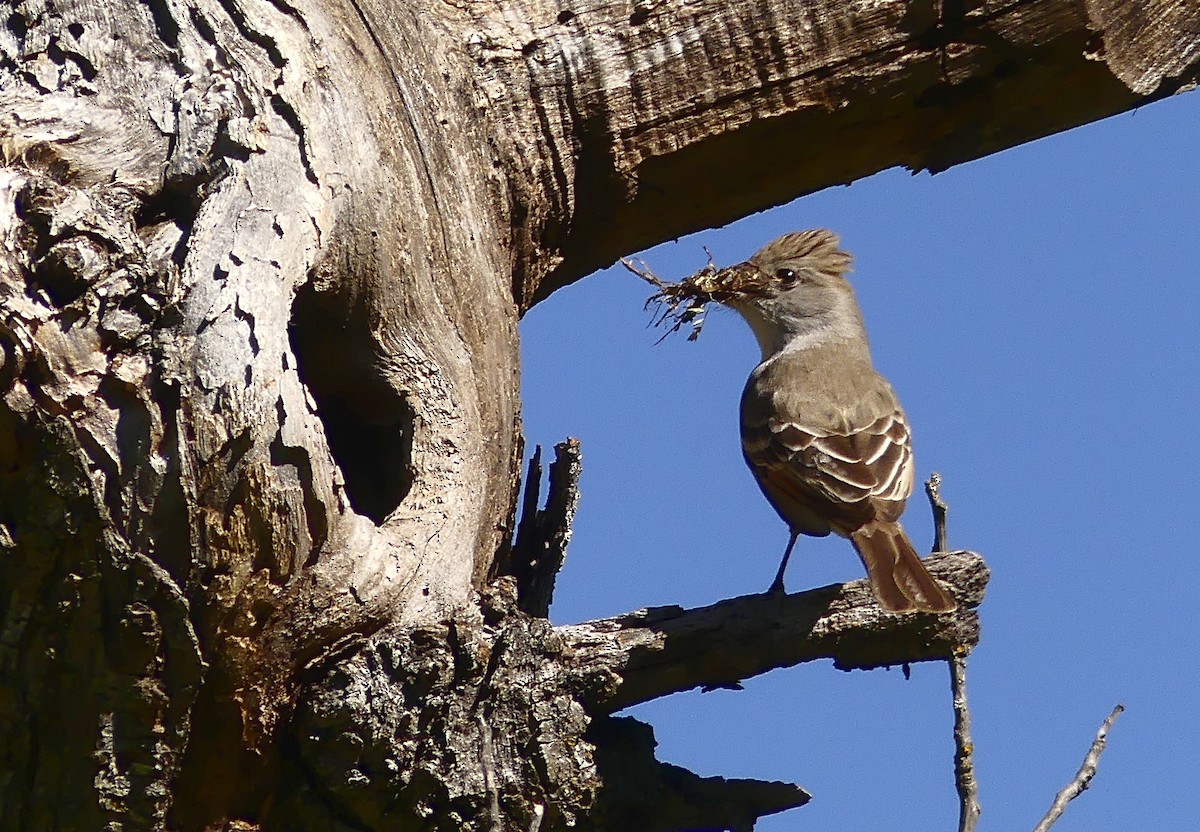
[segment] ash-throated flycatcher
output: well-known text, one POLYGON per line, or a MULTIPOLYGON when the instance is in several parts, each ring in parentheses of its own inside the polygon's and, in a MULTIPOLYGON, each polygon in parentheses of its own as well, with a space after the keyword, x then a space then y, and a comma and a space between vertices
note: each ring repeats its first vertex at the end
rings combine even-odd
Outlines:
POLYGON ((799 535, 824 536, 831 532, 849 538, 865 565, 875 595, 884 610, 949 612, 957 607, 953 599, 927 572, 898 520, 915 483, 907 420, 889 383, 874 369, 862 318, 852 287, 844 277, 852 258, 838 247, 838 236, 824 229, 788 234, 766 245, 747 262, 733 268, 737 275, 713 296, 737 311, 747 320, 761 347, 763 359, 749 377, 741 402, 741 432, 744 456, 766 497, 789 526, 791 535, 771 591, 782 591, 787 561, 799 535))

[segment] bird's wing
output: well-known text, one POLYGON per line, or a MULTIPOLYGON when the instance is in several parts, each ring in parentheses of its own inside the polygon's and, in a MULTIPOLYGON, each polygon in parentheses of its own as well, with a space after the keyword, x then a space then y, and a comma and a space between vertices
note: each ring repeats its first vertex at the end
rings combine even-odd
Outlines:
POLYGON ((914 471, 907 421, 889 388, 886 397, 876 397, 876 401, 892 405, 885 408, 867 408, 867 418, 862 418, 863 408, 853 408, 824 425, 807 424, 778 408, 774 402, 761 402, 759 407, 743 407, 743 453, 761 485, 779 512, 795 527, 804 529, 814 514, 826 520, 833 529, 844 534, 873 519, 892 520, 898 518, 913 487, 914 471))

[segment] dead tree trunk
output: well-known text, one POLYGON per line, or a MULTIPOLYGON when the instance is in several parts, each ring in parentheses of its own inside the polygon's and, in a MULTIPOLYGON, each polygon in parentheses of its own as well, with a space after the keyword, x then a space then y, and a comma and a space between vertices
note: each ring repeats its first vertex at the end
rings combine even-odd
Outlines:
POLYGON ((388 0, 12 0, 0 36, 0 829, 663 829, 749 826, 758 815, 803 803, 803 792, 786 784, 705 780, 654 761, 646 728, 609 715, 626 704, 827 654, 857 666, 928 659, 974 641, 984 568, 973 556, 946 556, 940 566, 964 604, 946 620, 881 616, 856 584, 778 601, 739 599, 706 611, 653 611, 556 630, 543 617, 551 548, 564 545, 570 500, 562 494, 518 552, 511 549, 520 461, 517 317, 541 297, 628 251, 897 164, 937 169, 1173 93, 1194 83, 1200 2, 1064 0, 1003 4, 783 2, 411 2, 388 0), (753 656, 719 652, 732 621, 788 636, 753 656))

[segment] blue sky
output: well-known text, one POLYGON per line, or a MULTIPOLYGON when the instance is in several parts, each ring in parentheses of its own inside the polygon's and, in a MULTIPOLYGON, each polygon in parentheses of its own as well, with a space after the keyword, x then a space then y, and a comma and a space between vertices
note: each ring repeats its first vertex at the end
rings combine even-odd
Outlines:
MULTIPOLYGON (((1192 830, 1200 805, 1194 784, 1200 701, 1200 561, 1196 538, 1200 387, 1200 94, 1182 96, 929 176, 894 170, 641 253, 657 274, 676 280, 704 265, 706 245, 719 265, 738 262, 780 233, 812 227, 832 227, 855 256, 854 282, 868 324, 876 365, 894 385, 911 419, 920 478, 938 469, 950 505, 950 547, 980 551, 994 571, 982 614, 983 638, 968 667, 985 831, 1033 828, 1056 792, 1073 776, 1099 724, 1117 701, 1125 704, 1092 788, 1073 803, 1055 830, 1192 830)), ((758 491, 739 454, 737 397, 759 354, 747 327, 733 312, 711 314, 697 342, 647 329, 646 286, 618 265, 559 291, 523 321, 525 429, 531 447, 578 435, 585 455, 581 505, 551 617, 563 624, 665 603, 692 606, 766 589, 787 539, 786 529, 758 491)), ((745 691, 679 694, 630 711, 656 728, 659 758, 707 775, 789 780, 815 794, 809 806, 760 821, 759 832, 798 829, 920 831, 953 829, 956 816, 947 671, 943 664, 916 665, 909 681, 898 670, 843 673, 822 662, 749 679, 745 691)), ((861 567, 846 540, 803 538, 788 570, 789 591, 861 577, 861 567)), ((918 494, 904 520, 919 549, 927 549, 932 533, 927 504, 918 494)))

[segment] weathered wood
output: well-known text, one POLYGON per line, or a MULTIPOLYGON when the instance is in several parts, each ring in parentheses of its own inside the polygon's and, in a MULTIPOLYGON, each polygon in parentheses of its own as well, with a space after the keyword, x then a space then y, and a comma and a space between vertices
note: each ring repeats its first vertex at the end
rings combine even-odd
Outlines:
POLYGON ((631 719, 597 718, 585 708, 585 690, 594 674, 577 672, 564 633, 516 608, 515 582, 507 578, 485 594, 482 617, 470 612, 442 625, 378 634, 313 688, 297 715, 295 741, 302 765, 328 789, 318 798, 304 790, 292 790, 272 809, 285 817, 307 817, 310 828, 321 828, 320 818, 335 815, 354 828, 493 829, 667 830, 729 824, 745 828, 762 815, 804 804, 808 795, 791 784, 700 777, 654 760, 652 729, 631 719))
POLYGON ((801 2, 797 0, 624 2, 608 0, 522 0, 498 16, 489 2, 471 4, 474 26, 463 31, 480 72, 516 202, 527 217, 518 238, 535 257, 518 275, 517 297, 525 306, 629 252, 891 167, 937 170, 1140 105, 1194 85, 1200 52, 1200 5, 1192 0, 1128 3, 1121 0, 1043 0, 1039 2, 801 2))
MULTIPOLYGON (((207 670, 201 690, 167 700, 176 725, 162 740, 169 752, 154 763, 155 811, 190 829, 225 817, 252 816, 270 785, 262 756, 291 709, 302 669, 390 621, 437 621, 468 603, 510 530, 517 462, 518 352, 505 228, 509 222, 484 128, 469 104, 471 64, 443 46, 445 32, 408 14, 361 16, 354 3, 55 3, 27 0, 12 6, 0 39, 0 144, 5 164, 4 333, 5 523, 17 553, 0 565, 9 661, 30 680, 57 667, 122 662, 82 639, 50 656, 36 646, 78 627, 110 638, 142 627, 141 605, 173 618, 162 629, 193 632, 207 670), (130 598, 109 617, 100 602, 60 608, 54 599, 76 576, 86 597, 130 598), (160 568, 161 589, 138 582, 124 552, 160 568), (73 529, 84 529, 89 547, 67 545, 73 529), (208 726, 189 738, 188 718, 208 726), (46 467, 71 474, 44 478, 46 467)), ((22 787, 62 765, 62 783, 90 784, 100 735, 114 749, 142 745, 157 729, 149 715, 105 726, 112 713, 137 712, 160 667, 103 696, 80 713, 78 731, 62 732, 54 758, 0 735, 18 777, 0 812, 73 816, 71 803, 50 804, 22 787)), ((141 756, 113 751, 111 780, 121 800, 75 787, 79 799, 121 816, 145 814, 126 784, 140 782, 141 756)), ((39 737, 60 719, 54 701, 35 698, 32 682, 18 682, 17 713, 0 731, 39 737)))
POLYGON ((513 546, 511 561, 507 566, 508 573, 516 577, 519 605, 524 612, 537 617, 548 617, 557 574, 562 568, 571 535, 571 525, 580 499, 579 480, 582 469, 582 458, 579 440, 572 438, 555 445, 555 460, 550 466, 548 494, 545 507, 540 509, 537 504, 541 473, 539 445, 530 463, 522 517, 513 546))
MULTIPOLYGON (((937 169, 1184 89, 1195 80, 1200 1, 1062 0, 989 4, 556 0, 438 4, 384 0, 14 0, 0 32, 0 828, 307 828, 300 804, 326 806, 324 829, 340 825, 338 786, 295 775, 296 703, 315 715, 305 684, 333 689, 338 669, 363 667, 381 630, 400 640, 470 618, 510 549, 520 460, 517 315, 537 299, 622 253, 895 164, 937 169)), ((526 725, 497 723, 486 746, 513 755, 507 788, 537 795, 526 725)), ((673 687, 632 660, 607 707, 673 687)), ((462 723, 457 778, 487 784, 487 768, 470 756, 488 736, 462 723)), ((491 785, 460 807, 476 826, 495 816, 491 785)), ((416 720, 405 742, 437 746, 436 722, 416 720)), ((441 661, 442 646, 416 641, 412 666, 441 661)), ((759 810, 797 800, 795 792, 766 789, 759 810)), ((450 771, 440 771, 426 786, 449 790, 450 771)), ((385 794, 390 782, 373 768, 371 788, 385 794)), ((654 823, 698 824, 665 811, 654 823)))
MULTIPOLYGON (((351 659, 338 663, 312 687, 294 728, 303 763, 330 787, 332 799, 362 827, 384 829, 392 817, 424 817, 425 828, 528 829, 538 817, 546 828, 670 830, 696 828, 751 828, 756 818, 807 802, 807 794, 791 784, 700 777, 654 760, 650 727, 609 714, 630 705, 693 687, 734 687, 741 680, 777 668, 829 657, 843 670, 943 659, 978 642, 978 613, 988 573, 981 557, 970 553, 944 553, 928 559, 932 572, 953 587, 960 609, 945 616, 883 613, 864 580, 785 596, 747 596, 698 609, 662 608, 557 629, 519 609, 516 579, 503 578, 485 592, 479 611, 468 610, 451 621, 414 631, 390 628, 373 636, 351 659)), ((278 808, 290 817, 318 811, 302 793, 296 806, 278 808)))
POLYGON ((925 561, 934 575, 952 587, 960 608, 952 614, 888 614, 877 605, 865 580, 787 595, 762 594, 729 599, 701 609, 656 608, 561 629, 572 647, 572 662, 587 672, 614 674, 615 684, 597 687, 592 707, 605 713, 694 687, 736 687, 740 681, 774 669, 828 657, 840 669, 862 669, 949 658, 958 649, 971 649, 979 640, 978 608, 988 579, 988 568, 977 554, 960 552, 936 554, 925 561))

